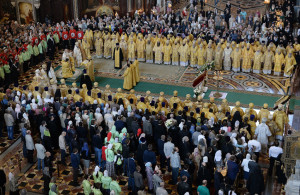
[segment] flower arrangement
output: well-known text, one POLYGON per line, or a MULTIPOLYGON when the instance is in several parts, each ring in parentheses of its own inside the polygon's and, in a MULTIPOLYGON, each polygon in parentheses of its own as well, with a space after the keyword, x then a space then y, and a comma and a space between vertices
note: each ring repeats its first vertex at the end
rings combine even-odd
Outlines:
POLYGON ((168 119, 165 123, 165 125, 167 128, 168 129, 173 125, 174 119, 168 119))
POLYGON ((215 65, 214 66, 214 61, 207 63, 200 67, 200 70, 199 75, 203 73, 204 71, 208 71, 209 70, 214 69, 215 65))

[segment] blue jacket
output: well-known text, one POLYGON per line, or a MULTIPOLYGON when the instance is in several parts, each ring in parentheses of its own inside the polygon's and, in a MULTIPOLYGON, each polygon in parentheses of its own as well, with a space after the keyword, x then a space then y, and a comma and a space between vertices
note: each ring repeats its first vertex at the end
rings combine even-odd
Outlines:
POLYGON ((78 153, 76 154, 72 153, 71 156, 71 164, 74 169, 78 169, 79 167, 80 161, 80 157, 78 153))
POLYGON ((160 155, 164 155, 164 146, 165 142, 163 140, 159 139, 158 138, 157 143, 158 151, 160 155))
POLYGON ((117 120, 114 125, 115 125, 116 129, 116 131, 121 132, 121 130, 125 127, 125 123, 121 120, 117 120))
POLYGON ((154 152, 153 151, 145 150, 143 155, 143 159, 144 163, 151 162, 152 166, 154 164, 156 164, 156 156, 154 152))
POLYGON ((228 160, 227 163, 228 170, 227 171, 227 177, 231 179, 231 180, 235 180, 236 177, 238 172, 239 172, 239 169, 238 164, 230 160, 228 160))
POLYGON ((133 177, 134 172, 136 171, 136 167, 135 162, 133 158, 130 158, 128 162, 128 170, 131 176, 133 177))

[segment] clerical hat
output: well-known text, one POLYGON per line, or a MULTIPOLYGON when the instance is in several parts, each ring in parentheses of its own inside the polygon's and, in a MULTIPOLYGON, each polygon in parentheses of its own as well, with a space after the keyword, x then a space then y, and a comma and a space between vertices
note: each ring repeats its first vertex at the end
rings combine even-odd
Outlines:
POLYGON ((186 105, 184 108, 185 111, 188 111, 188 107, 186 105))
POLYGON ((87 92, 88 96, 91 96, 91 91, 90 90, 87 92))
POLYGON ((72 90, 70 88, 68 91, 68 94, 72 94, 72 90))
POLYGON ((200 113, 200 108, 197 107, 196 109, 196 113, 200 113))
POLYGON ((23 90, 26 90, 27 88, 27 86, 25 84, 23 87, 23 90))
POLYGON ((108 101, 112 101, 112 96, 110 94, 108 97, 108 101))
POLYGON ((165 102, 162 102, 162 107, 165 107, 165 102))
POLYGON ((133 105, 133 101, 134 102, 132 98, 129 100, 131 105, 132 103, 133 105))
POLYGON ((79 94, 79 89, 76 89, 75 93, 76 91, 76 94, 79 94))
POLYGON ((35 88, 35 91, 38 91, 39 89, 39 87, 37 85, 35 88))
POLYGON ((84 68, 83 73, 86 74, 86 69, 85 70, 84 68))
POLYGON ((47 91, 48 91, 48 87, 45 87, 44 90, 47 91))
POLYGON ((99 93, 97 93, 98 98, 101 98, 101 94, 102 95, 99 91, 99 93))
POLYGON ((144 102, 145 98, 143 97, 141 97, 140 100, 142 102, 144 102))
POLYGON ((18 87, 19 86, 18 83, 14 83, 14 87, 18 87))

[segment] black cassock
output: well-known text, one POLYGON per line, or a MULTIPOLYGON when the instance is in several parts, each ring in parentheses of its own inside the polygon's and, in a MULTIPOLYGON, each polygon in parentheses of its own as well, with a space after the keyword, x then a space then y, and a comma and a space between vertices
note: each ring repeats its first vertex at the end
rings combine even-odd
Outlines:
POLYGON ((82 85, 85 84, 86 84, 88 90, 91 90, 93 85, 92 86, 92 82, 89 75, 85 74, 84 73, 81 77, 80 82, 80 86, 82 89, 82 85))
POLYGON ((118 47, 114 48, 113 56, 114 64, 114 68, 116 69, 120 69, 122 68, 122 64, 123 56, 122 49, 120 47, 116 48, 118 47))

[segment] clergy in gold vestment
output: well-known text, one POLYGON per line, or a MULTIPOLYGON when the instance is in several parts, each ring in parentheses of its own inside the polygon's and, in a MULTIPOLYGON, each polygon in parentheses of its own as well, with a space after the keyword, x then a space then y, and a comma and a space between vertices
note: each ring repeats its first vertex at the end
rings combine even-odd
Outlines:
POLYGON ((95 42, 96 56, 98 58, 102 58, 103 56, 103 39, 100 37, 96 39, 95 42))
POLYGON ((92 82, 93 81, 95 80, 94 71, 94 66, 93 61, 91 57, 92 56, 89 56, 87 61, 88 62, 84 63, 85 68, 86 66, 87 73, 89 76, 92 82))
POLYGON ((270 46, 268 46, 267 50, 264 54, 263 61, 264 66, 263 69, 263 73, 266 74, 271 74, 273 62, 274 62, 274 55, 273 51, 272 51, 270 46))
POLYGON ((139 61, 137 60, 135 60, 132 65, 134 66, 135 72, 135 76, 136 82, 137 84, 140 80, 139 64, 139 61))
POLYGON ((188 66, 189 54, 190 53, 188 43, 187 45, 186 40, 184 40, 182 45, 181 45, 179 49, 180 59, 180 66, 188 66))
POLYGON ((245 49, 244 50, 243 54, 242 58, 243 56, 242 71, 245 72, 250 72, 252 64, 253 58, 253 52, 251 48, 250 47, 250 43, 247 43, 247 45, 245 49))
POLYGON ((222 70, 223 54, 224 53, 223 50, 221 43, 219 43, 216 48, 215 50, 214 59, 215 69, 218 70, 222 70))
POLYGON ((178 54, 179 46, 180 46, 177 41, 178 40, 175 40, 174 45, 172 47, 172 65, 177 65, 178 67, 179 63, 179 52, 178 54))
POLYGON ((153 50, 155 57, 155 64, 161 64, 162 62, 162 49, 163 49, 160 43, 160 42, 159 40, 155 46, 154 46, 153 50))
POLYGON ((128 60, 130 61, 134 61, 136 58, 136 43, 132 40, 134 39, 130 38, 128 46, 128 60))
POLYGON ((281 72, 282 66, 283 66, 285 62, 284 56, 281 51, 282 50, 277 49, 275 56, 274 65, 274 75, 275 75, 279 76, 281 72))
POLYGON ((104 56, 106 59, 111 58, 111 41, 108 35, 105 36, 104 49, 104 56))
POLYGON ((126 39, 125 41, 125 36, 122 35, 121 38, 120 47, 122 50, 123 56, 123 58, 126 62, 128 59, 128 45, 126 39))
POLYGON ((87 39, 85 38, 84 38, 82 43, 82 47, 84 51, 86 57, 90 56, 90 45, 87 39))
POLYGON ((214 50, 211 43, 209 43, 206 49, 206 62, 210 63, 211 62, 214 60, 214 50))
POLYGON ((116 46, 114 50, 113 57, 115 63, 114 64, 114 68, 116 69, 120 69, 122 68, 122 64, 123 56, 122 49, 119 47, 119 43, 116 43, 116 46))
POLYGON ((93 48, 93 31, 89 29, 91 28, 88 28, 85 33, 84 37, 86 37, 91 49, 93 48))
POLYGON ((66 58, 66 61, 62 61, 62 77, 65 78, 71 78, 73 76, 72 69, 69 59, 70 58, 66 58))
POLYGON ((262 54, 261 49, 260 45, 257 49, 257 50, 254 55, 253 71, 253 73, 261 74, 259 73, 261 73, 261 69, 263 61, 263 52, 262 54))
POLYGON ((136 86, 136 68, 131 60, 130 64, 130 68, 132 72, 132 86, 136 86))
POLYGON ((145 60, 145 51, 146 47, 144 39, 143 40, 142 36, 138 36, 140 37, 138 38, 136 46, 137 46, 137 57, 138 61, 140 61, 144 62, 145 60))
POLYGON ((206 51, 202 43, 201 42, 198 50, 197 53, 198 62, 197 63, 198 67, 197 65, 198 68, 204 65, 206 61, 206 55, 205 57, 206 51))
POLYGON ((163 48, 164 60, 164 64, 169 65, 171 64, 172 46, 170 45, 170 41, 168 40, 167 39, 166 44, 163 48))
POLYGON ((146 48, 146 63, 153 63, 153 44, 150 39, 147 39, 146 48))
POLYGON ((285 61, 284 76, 286 77, 290 77, 292 75, 294 67, 294 65, 298 64, 297 63, 294 56, 292 55, 292 51, 290 51, 287 56, 286 55, 285 61))
POLYGON ((197 58, 197 51, 198 49, 196 45, 196 42, 194 42, 191 49, 190 50, 190 63, 191 67, 198 67, 197 58))
POLYGON ((111 56, 113 56, 114 50, 116 46, 117 43, 119 42, 117 38, 116 40, 116 34, 112 34, 111 39, 112 37, 111 44, 111 49, 112 53, 111 56))
POLYGON ((240 71, 241 59, 241 51, 239 47, 239 44, 237 44, 235 49, 234 50, 231 54, 232 62, 232 69, 234 72, 238 72, 240 71))
POLYGON ((273 118, 277 125, 280 130, 280 131, 276 133, 276 138, 280 140, 282 140, 283 133, 285 124, 287 124, 289 121, 287 114, 285 112, 282 104, 279 104, 278 106, 278 110, 275 111, 273 115, 273 118))
POLYGON ((132 76, 132 71, 130 65, 131 64, 128 64, 123 76, 124 78, 123 88, 127 90, 133 89, 132 88, 133 86, 132 85, 133 81, 132 80, 133 74, 132 76))

